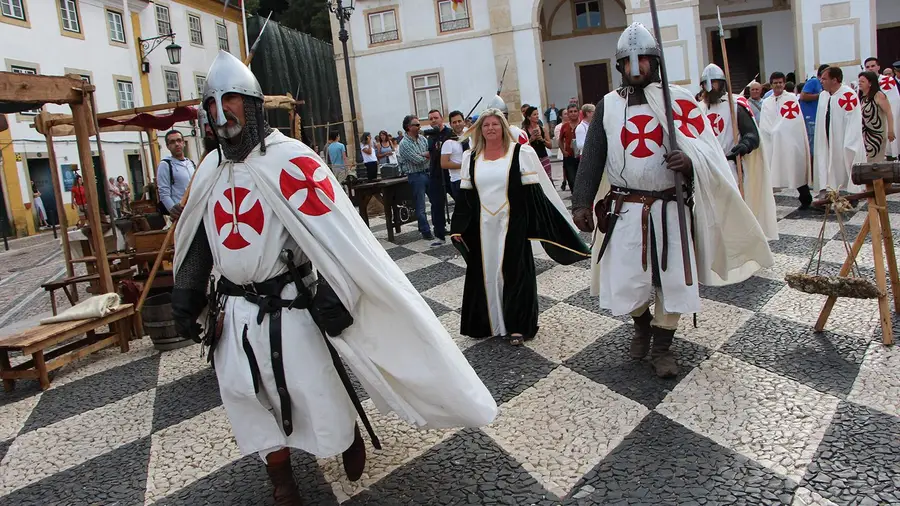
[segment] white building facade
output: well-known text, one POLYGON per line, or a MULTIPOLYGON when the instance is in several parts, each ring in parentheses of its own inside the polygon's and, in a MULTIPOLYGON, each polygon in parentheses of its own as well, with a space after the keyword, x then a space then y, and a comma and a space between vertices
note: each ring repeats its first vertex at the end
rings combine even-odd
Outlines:
MULTIPOLYGON (((208 69, 220 47, 242 57, 246 51, 239 9, 231 8, 223 15, 223 3, 215 0, 1 0, 0 6, 0 58, 3 71, 50 75, 79 74, 94 85, 98 111, 102 112, 198 98, 208 69), (170 65, 165 48, 171 41, 165 40, 144 59, 150 68, 144 68, 140 38, 148 39, 174 32, 174 42, 181 46, 181 63, 170 65)), ((2 184, 4 209, 14 234, 23 235, 34 232, 34 216, 29 208, 32 200, 32 182, 41 190, 43 203, 52 219, 58 213, 50 184, 50 167, 45 140, 31 125, 36 117, 31 114, 9 114, 10 129, 0 134, 3 157, 2 184)), ((106 178, 124 176, 136 194, 155 177, 149 150, 156 149, 167 155, 161 132, 152 134, 152 147, 147 135, 136 132, 101 133, 106 178)), ((71 223, 75 215, 69 204, 73 169, 80 171, 74 137, 56 137, 54 144, 67 212, 71 223)), ((185 134, 189 155, 197 162, 199 149, 192 135, 192 126, 186 123, 175 126, 185 134)), ((70 113, 66 106, 47 105, 49 113, 70 113)), ((96 143, 92 140, 96 166, 100 167, 96 143)))
MULTIPOLYGON (((495 93, 505 68, 506 72, 501 94, 509 106, 511 122, 521 122, 520 105, 527 103, 544 111, 551 103, 562 109, 571 100, 594 103, 621 82, 615 64, 616 41, 624 28, 635 20, 651 26, 648 0, 368 0, 357 0, 348 27, 348 49, 360 132, 398 131, 403 117, 411 112, 425 118, 429 109, 469 111, 481 97, 480 109, 495 93)), ((764 82, 773 71, 795 72, 797 82, 807 79, 822 62, 842 67, 848 80, 855 80, 865 57, 881 55, 887 65, 900 58, 900 0, 657 0, 669 80, 698 92, 700 72, 711 61, 722 61, 715 6, 720 5, 734 87, 742 87, 755 77, 764 82)), ((335 43, 335 54, 345 118, 350 118, 342 46, 335 43)), ((338 40, 338 21, 332 20, 333 33, 338 40)))

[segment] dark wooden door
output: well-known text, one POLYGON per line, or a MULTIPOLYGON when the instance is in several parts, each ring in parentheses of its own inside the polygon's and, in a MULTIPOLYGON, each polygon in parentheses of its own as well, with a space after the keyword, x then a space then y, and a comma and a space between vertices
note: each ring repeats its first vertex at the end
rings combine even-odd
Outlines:
POLYGON ((143 189, 145 184, 144 179, 144 173, 140 155, 129 154, 127 157, 130 175, 131 175, 132 187, 132 199, 137 200, 142 197, 143 189))
POLYGON ((887 67, 891 66, 894 62, 900 60, 900 27, 877 29, 877 57, 881 65, 882 70, 887 67))
MULTIPOLYGON (((728 53, 731 81, 733 89, 739 92, 745 87, 761 72, 758 27, 753 26, 726 29, 726 32, 730 32, 730 36, 726 41, 726 48, 728 53)), ((712 48, 713 62, 724 69, 724 63, 718 29, 711 32, 710 48, 712 48)), ((768 76, 759 76, 756 80, 763 83, 768 81, 768 76)), ((780 71, 786 74, 792 71, 792 69, 770 69, 774 71, 780 71)))
POLYGON ((579 98, 580 104, 596 104, 610 91, 609 84, 609 66, 604 62, 599 64, 594 64, 582 65, 578 67, 581 95, 579 98))
POLYGON ((49 159, 28 159, 29 176, 41 194, 41 200, 47 215, 45 217, 49 223, 58 225, 56 203, 51 179, 49 159))

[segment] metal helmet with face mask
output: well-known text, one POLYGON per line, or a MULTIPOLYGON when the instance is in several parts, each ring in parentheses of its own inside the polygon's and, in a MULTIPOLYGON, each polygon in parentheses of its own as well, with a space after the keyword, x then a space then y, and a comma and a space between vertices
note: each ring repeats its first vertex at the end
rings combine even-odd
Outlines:
POLYGON ((208 119, 214 127, 224 127, 227 122, 222 104, 222 97, 228 93, 235 93, 264 100, 264 94, 257 79, 247 66, 239 59, 230 53, 221 49, 208 71, 203 96, 203 108, 208 110, 210 99, 216 103, 216 116, 208 119))
POLYGON ((495 95, 488 103, 485 108, 485 110, 493 108, 495 109, 499 109, 504 115, 508 115, 508 107, 504 101, 499 95, 495 95))
POLYGON ((624 73, 624 64, 623 60, 628 59, 631 64, 631 68, 630 72, 632 77, 636 77, 640 75, 639 61, 639 56, 654 56, 658 58, 662 55, 656 40, 647 28, 642 24, 638 22, 634 22, 626 28, 620 37, 617 44, 616 55, 617 67, 620 72, 624 73))
POLYGON ((724 71, 718 66, 712 63, 702 70, 701 79, 701 84, 705 89, 708 92, 712 91, 712 81, 717 80, 721 80, 727 83, 724 71))

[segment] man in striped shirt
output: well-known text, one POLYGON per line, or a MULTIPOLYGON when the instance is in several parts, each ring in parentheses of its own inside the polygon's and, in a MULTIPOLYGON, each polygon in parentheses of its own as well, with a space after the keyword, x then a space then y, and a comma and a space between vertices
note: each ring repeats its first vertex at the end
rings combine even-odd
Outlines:
MULTIPOLYGON (((415 115, 407 115, 403 121, 403 129, 405 133, 398 147, 398 162, 402 172, 406 172, 415 203, 415 211, 418 223, 418 228, 424 239, 429 241, 434 239, 428 223, 425 207, 425 199, 429 184, 430 156, 428 149, 428 143, 425 137, 420 134, 420 121, 415 115)), ((442 213, 443 209, 433 209, 432 213, 442 213)))

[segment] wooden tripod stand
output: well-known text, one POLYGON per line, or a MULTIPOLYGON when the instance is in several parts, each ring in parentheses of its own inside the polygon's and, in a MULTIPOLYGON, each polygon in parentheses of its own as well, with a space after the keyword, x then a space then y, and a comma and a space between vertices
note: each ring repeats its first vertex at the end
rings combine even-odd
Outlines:
MULTIPOLYGON (((853 264, 867 237, 871 237, 872 243, 876 286, 881 293, 878 302, 883 345, 893 345, 891 310, 890 312, 885 266, 886 259, 890 278, 895 312, 900 313, 900 299, 897 294, 900 283, 891 227, 886 204, 886 194, 891 193, 900 193, 900 189, 892 188, 886 191, 885 184, 900 180, 900 163, 896 162, 857 164, 852 169, 851 177, 855 184, 865 184, 867 192, 846 196, 847 200, 853 201, 867 199, 868 205, 868 213, 844 263, 838 275, 847 277, 853 264)), ((829 296, 821 311, 815 326, 817 332, 822 332, 837 300, 836 296, 829 296)))

